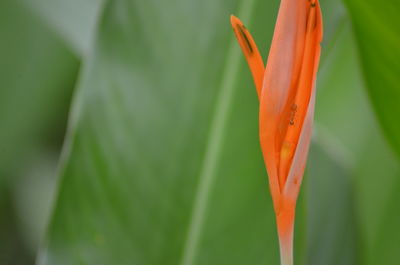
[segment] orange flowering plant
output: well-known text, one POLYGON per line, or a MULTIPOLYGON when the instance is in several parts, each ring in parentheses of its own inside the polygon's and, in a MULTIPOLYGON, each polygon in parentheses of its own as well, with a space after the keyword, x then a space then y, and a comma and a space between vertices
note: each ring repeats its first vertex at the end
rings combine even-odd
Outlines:
POLYGON ((293 236, 295 211, 296 203, 306 163, 311 137, 314 112, 316 75, 320 56, 320 43, 322 39, 322 17, 318 0, 281 0, 278 16, 266 67, 264 68, 263 60, 253 38, 238 18, 232 16, 231 21, 234 31, 252 73, 260 102, 259 121, 259 130, 261 147, 269 178, 269 183, 275 209, 280 246, 282 265, 293 265, 293 236))

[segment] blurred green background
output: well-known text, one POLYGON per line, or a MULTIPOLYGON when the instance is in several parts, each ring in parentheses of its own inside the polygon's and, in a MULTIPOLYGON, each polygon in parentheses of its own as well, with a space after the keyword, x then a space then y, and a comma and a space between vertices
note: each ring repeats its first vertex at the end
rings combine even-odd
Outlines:
MULTIPOLYGON (((134 264, 143 265, 199 265, 280 264, 272 205, 258 140, 258 102, 250 74, 234 38, 229 21, 230 13, 239 16, 250 30, 266 59, 279 4, 277 0, 0 0, 0 7, 0 265, 134 264)), ((298 207, 296 225, 295 262, 299 265, 398 265, 400 241, 400 62, 400 1, 350 0, 320 0, 324 19, 324 36, 319 74, 314 136, 298 207)))

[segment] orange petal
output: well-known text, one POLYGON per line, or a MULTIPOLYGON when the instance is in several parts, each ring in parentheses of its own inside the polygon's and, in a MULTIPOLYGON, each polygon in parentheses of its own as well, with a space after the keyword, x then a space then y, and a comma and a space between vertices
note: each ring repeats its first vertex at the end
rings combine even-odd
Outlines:
POLYGON ((295 204, 298 196, 300 187, 302 180, 307 159, 309 147, 311 141, 313 121, 314 114, 315 98, 315 88, 313 93, 306 118, 304 122, 302 130, 293 160, 291 166, 290 170, 285 186, 283 193, 285 198, 289 204, 289 200, 292 204, 295 204))
POLYGON ((293 101, 296 93, 296 84, 300 74, 304 47, 306 20, 306 1, 281 0, 279 12, 264 77, 263 88, 261 93, 260 106, 260 115, 259 119, 260 127, 260 141, 266 166, 268 171, 270 187, 276 212, 279 212, 280 202, 280 196, 283 183, 280 183, 279 168, 280 152, 286 130, 281 128, 280 123, 283 117, 288 115, 288 101, 293 101))
POLYGON ((251 71, 256 88, 258 96, 260 98, 264 74, 264 70, 265 70, 261 55, 253 38, 247 29, 239 19, 231 14, 231 22, 233 30, 247 61, 249 67, 251 71))
POLYGON ((308 110, 314 83, 315 75, 314 71, 315 65, 319 59, 320 40, 318 39, 317 22, 317 12, 315 4, 313 5, 309 4, 304 52, 298 83, 296 85, 295 95, 293 101, 288 101, 288 106, 290 103, 290 109, 286 109, 287 115, 289 118, 285 117, 281 118, 281 124, 286 125, 285 132, 280 153, 279 168, 279 173, 281 189, 286 182, 286 181, 299 140, 300 135, 303 128, 305 118, 308 110))
MULTIPOLYGON (((304 85, 308 85, 312 87, 312 94, 307 107, 307 112, 304 121, 302 125, 293 159, 290 164, 290 168, 284 190, 285 197, 296 200, 297 198, 305 167, 311 138, 315 103, 315 93, 316 77, 320 56, 320 43, 322 39, 322 17, 320 11, 319 3, 317 1, 315 7, 309 12, 315 11, 315 27, 313 30, 313 39, 312 56, 304 57, 311 59, 311 65, 308 66, 308 71, 311 71, 311 76, 304 85)), ((305 89, 301 85, 298 89, 305 89)))

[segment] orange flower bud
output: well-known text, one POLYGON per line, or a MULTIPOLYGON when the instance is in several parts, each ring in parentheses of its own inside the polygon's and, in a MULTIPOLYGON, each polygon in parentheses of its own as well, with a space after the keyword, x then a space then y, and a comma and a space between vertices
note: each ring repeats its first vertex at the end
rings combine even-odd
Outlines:
POLYGON ((292 249, 293 241, 293 231, 296 203, 305 168, 311 138, 315 101, 315 88, 316 76, 320 55, 320 43, 322 39, 322 17, 318 0, 281 0, 278 16, 266 67, 265 69, 258 49, 252 37, 240 20, 232 15, 231 22, 237 38, 251 70, 260 101, 259 123, 260 143, 269 178, 270 189, 274 204, 281 250, 281 259, 282 265, 293 265, 292 249))

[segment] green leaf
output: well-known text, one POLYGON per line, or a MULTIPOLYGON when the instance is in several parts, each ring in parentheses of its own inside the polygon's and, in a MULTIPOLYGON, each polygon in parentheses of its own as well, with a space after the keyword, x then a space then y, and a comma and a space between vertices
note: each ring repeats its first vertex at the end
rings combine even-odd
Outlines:
MULTIPOLYGON (((0 62, 0 127, 0 214, 1 218, 0 227, 0 260, 2 264, 32 264, 38 247, 37 243, 43 235, 36 234, 36 227, 29 227, 33 219, 45 218, 44 212, 48 202, 37 204, 39 195, 24 206, 30 207, 32 215, 17 216, 19 200, 24 199, 15 195, 15 186, 25 181, 24 177, 33 171, 28 162, 36 157, 43 149, 50 150, 59 148, 66 124, 67 114, 72 90, 79 65, 77 59, 55 35, 39 20, 18 2, 13 0, 1 0, 0 5, 0 62), (32 242, 27 242, 28 235, 32 235, 32 242)), ((40 196, 47 193, 46 185, 38 185, 35 189, 40 196)), ((32 192, 32 184, 25 187, 32 192)))
MULTIPOLYGON (((345 265, 350 265, 359 264, 359 255, 357 246, 359 239, 355 210, 354 191, 349 168, 346 167, 346 162, 341 161, 342 157, 337 154, 331 153, 333 149, 328 145, 314 144, 310 152, 308 171, 305 190, 306 189, 307 210, 306 215, 308 219, 307 252, 307 262, 304 264, 345 265)), ((317 142, 321 143, 322 139, 317 142)))
POLYGON ((357 211, 360 218, 360 223, 359 227, 363 234, 363 264, 371 265, 379 263, 391 265, 397 264, 398 260, 396 253, 398 248, 396 248, 400 243, 400 234, 394 225, 398 223, 400 216, 394 204, 400 199, 398 191, 399 190, 400 166, 397 158, 384 140, 378 128, 373 128, 367 132, 366 143, 361 151, 365 154, 358 157, 358 165, 355 171, 357 207, 357 211))
POLYGON ((24 161, 42 144, 54 145, 62 136, 65 125, 70 97, 76 77, 78 66, 78 61, 58 38, 29 12, 18 3, 12 0, 5 0, 0 2, 0 33, 2 37, 0 44, 0 78, 1 82, 0 95, 0 123, 3 127, 0 131, 0 178, 7 177, 14 177, 24 161))
POLYGON ((22 0, 17 0, 24 4, 37 14, 44 22, 67 43, 76 54, 82 56, 89 53, 91 49, 98 19, 101 12, 104 0, 22 0))
MULTIPOLYGON (((48 241, 39 258, 39 264, 134 264, 149 265, 274 264, 279 264, 279 253, 272 205, 268 189, 267 178, 258 141, 258 101, 248 69, 236 43, 229 22, 229 15, 233 13, 239 16, 251 30, 260 47, 269 47, 279 1, 238 1, 234 0, 176 1, 161 5, 158 0, 140 1, 111 1, 106 5, 93 55, 87 62, 73 108, 58 198, 49 230, 48 241)), ((305 218, 301 209, 298 214, 296 242, 297 263, 301 264, 304 254, 305 218)), ((268 49, 261 49, 265 59, 268 49)), ((307 205, 303 200, 300 207, 307 205)))
POLYGON ((387 202, 382 212, 383 212, 379 228, 380 228, 377 232, 377 236, 371 247, 372 251, 369 254, 370 262, 367 264, 373 264, 382 263, 390 265, 395 265, 398 261, 398 247, 400 244, 400 230, 398 229, 398 225, 400 221, 400 215, 392 209, 397 209, 398 205, 399 198, 400 176, 400 170, 398 169, 396 178, 390 191, 387 202))
POLYGON ((78 95, 73 118, 70 152, 62 176, 58 201, 50 229, 48 249, 42 255, 40 264, 206 264, 215 263, 242 264, 250 261, 254 264, 278 263, 278 251, 272 206, 267 188, 267 179, 259 148, 257 126, 258 101, 251 79, 230 27, 229 17, 232 12, 238 15, 249 25, 264 25, 253 30, 258 42, 265 45, 271 38, 277 4, 263 1, 245 1, 240 8, 237 1, 179 1, 162 5, 156 0, 142 2, 112 1, 107 5, 93 59, 87 64, 78 95), (252 9, 258 12, 249 20, 252 9), (271 14, 266 17, 265 10, 271 14))
POLYGON ((400 101, 400 75, 398 74, 400 69, 400 36, 399 18, 400 2, 396 0, 382 2, 371 0, 346 0, 347 5, 352 19, 355 32, 357 38, 364 75, 367 85, 370 97, 382 126, 390 142, 399 155, 400 153, 400 126, 398 114, 398 105, 400 101))
POLYGON ((1 261, 5 264, 32 264, 33 256, 28 249, 23 239, 23 235, 18 228, 18 220, 14 213, 12 197, 13 197, 10 191, 1 185, 4 183, 0 183, 0 209, 0 213, 2 217, 0 221, 0 235, 2 239, 0 242, 0 247, 1 251, 0 256, 1 261))
POLYGON ((369 107, 366 102, 356 57, 354 55, 355 46, 350 30, 348 17, 344 14, 338 19, 326 21, 328 29, 330 21, 336 25, 336 29, 331 38, 324 42, 323 56, 318 77, 317 89, 315 136, 316 140, 310 151, 307 174, 303 185, 307 207, 305 215, 308 219, 307 226, 307 251, 305 264, 328 265, 333 264, 351 265, 360 264, 362 236, 359 226, 360 220, 356 210, 358 206, 354 193, 356 186, 354 182, 354 168, 356 164, 355 157, 361 154, 360 150, 364 143, 365 138, 360 132, 369 127, 371 118, 364 116, 369 107), (349 85, 353 89, 348 89, 349 85))
MULTIPOLYGON (((322 66, 319 75, 319 86, 316 111, 316 119, 318 123, 317 132, 329 145, 329 150, 342 154, 350 169, 349 176, 354 187, 354 209, 356 217, 356 228, 359 239, 355 242, 359 255, 358 264, 397 264, 398 259, 394 258, 395 246, 399 245, 400 236, 390 229, 388 224, 389 210, 394 224, 400 215, 388 208, 394 197, 394 190, 399 189, 397 181, 400 175, 400 165, 384 140, 372 108, 365 88, 362 81, 363 76, 358 62, 357 51, 357 44, 346 20, 342 31, 322 66), (388 255, 390 249, 391 255, 388 255)), ((339 213, 334 219, 338 221, 343 219, 339 213)), ((348 231, 340 234, 347 235, 348 231)), ((312 164, 314 159, 309 159, 312 164)), ((343 244, 349 241, 343 240, 343 244)))

